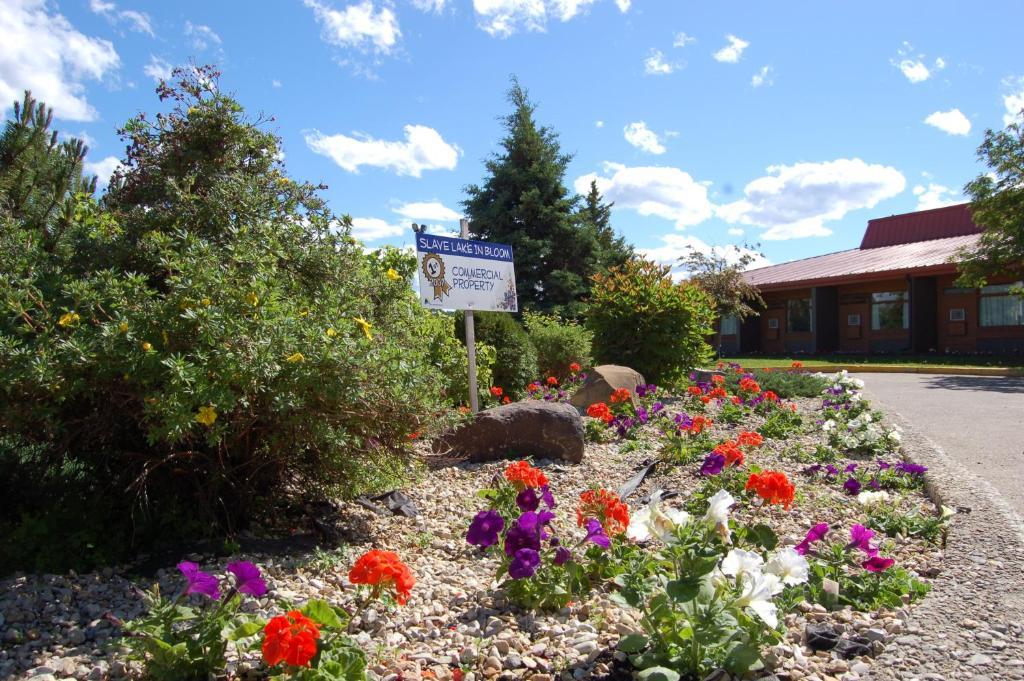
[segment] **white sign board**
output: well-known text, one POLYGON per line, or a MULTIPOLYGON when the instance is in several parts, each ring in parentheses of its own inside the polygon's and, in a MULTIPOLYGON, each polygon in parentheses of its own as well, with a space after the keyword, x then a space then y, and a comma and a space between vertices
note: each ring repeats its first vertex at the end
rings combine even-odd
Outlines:
POLYGON ((518 312, 512 247, 508 245, 418 233, 416 239, 421 304, 429 308, 491 311, 518 312))

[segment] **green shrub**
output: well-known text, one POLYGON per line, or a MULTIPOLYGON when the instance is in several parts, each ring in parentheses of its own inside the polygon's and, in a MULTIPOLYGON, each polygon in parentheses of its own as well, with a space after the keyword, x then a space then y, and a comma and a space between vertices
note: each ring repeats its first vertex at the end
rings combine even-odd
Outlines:
POLYGON ((710 296, 698 287, 671 281, 670 268, 642 260, 631 260, 621 267, 614 268, 606 275, 595 275, 590 300, 586 310, 586 326, 594 332, 594 353, 597 361, 628 366, 642 373, 649 382, 664 383, 680 379, 692 368, 710 360, 713 350, 705 340, 713 331, 714 307, 710 296))
MULTIPOLYGON (((495 349, 495 358, 492 373, 493 385, 502 387, 505 394, 515 400, 526 395, 526 386, 536 379, 538 370, 537 352, 525 329, 511 314, 499 312, 475 312, 474 317, 475 338, 478 344, 487 344, 495 349)), ((460 338, 465 338, 464 316, 460 313, 458 319, 458 332, 460 338)), ((482 380, 477 380, 484 390, 488 387, 482 380)))
POLYGON ((570 375, 570 365, 576 363, 583 367, 589 367, 593 361, 591 356, 593 335, 589 330, 574 321, 562 319, 557 316, 526 312, 523 317, 524 324, 530 339, 536 349, 539 373, 541 377, 553 376, 564 378, 570 375))
MULTIPOLYGON (((80 506, 96 513, 112 537, 123 531, 137 545, 153 538, 190 539, 213 528, 238 530, 264 505, 311 494, 353 494, 395 483, 405 472, 410 453, 409 439, 439 407, 452 363, 441 351, 444 333, 408 287, 416 262, 395 250, 368 255, 348 234, 350 220, 336 218, 317 195, 318 187, 288 179, 278 158, 279 140, 245 118, 241 106, 215 86, 216 73, 179 71, 180 84, 158 90, 175 105, 157 118, 133 118, 123 129, 129 153, 101 205, 88 196, 74 195, 57 231, 26 221, 0 201, 0 300, 8 312, 0 320, 0 435, 51 478, 72 471, 86 495, 80 506)), ((39 524, 48 499, 35 495, 7 515, 31 520, 6 530, 46 534, 53 520, 39 524)), ((80 519, 80 528, 93 527, 94 519, 80 519)), ((27 565, 36 557, 18 556, 27 565)))
MULTIPOLYGON (((432 363, 439 371, 442 382, 442 395, 447 404, 452 406, 468 405, 468 356, 467 349, 457 332, 456 314, 434 311, 423 322, 424 333, 430 341, 429 355, 432 363)), ((488 390, 493 382, 493 370, 496 359, 496 348, 481 342, 477 337, 476 348, 476 358, 478 393, 481 402, 485 402, 488 397, 488 390)), ((460 337, 464 338, 464 331, 460 337)))
MULTIPOLYGON (((763 390, 770 390, 776 393, 780 398, 789 399, 796 397, 806 397, 810 398, 819 397, 829 385, 828 379, 807 372, 782 370, 768 371, 761 369, 755 369, 746 371, 752 374, 763 390)), ((742 375, 736 374, 727 374, 728 379, 733 385, 737 385, 742 375)))

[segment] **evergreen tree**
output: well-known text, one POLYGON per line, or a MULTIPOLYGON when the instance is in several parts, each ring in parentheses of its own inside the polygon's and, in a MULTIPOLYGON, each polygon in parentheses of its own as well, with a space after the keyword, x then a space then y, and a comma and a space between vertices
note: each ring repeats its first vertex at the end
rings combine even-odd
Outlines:
POLYGON ((614 203, 602 203, 602 197, 597 186, 596 180, 592 180, 589 191, 584 198, 584 204, 579 211, 579 217, 585 227, 593 231, 599 247, 598 258, 598 264, 601 271, 620 266, 634 256, 633 248, 625 241, 624 237, 617 236, 610 222, 612 208, 614 203))
POLYGON ((22 103, 14 102, 14 118, 7 121, 0 139, 0 213, 18 223, 37 239, 45 251, 52 251, 70 222, 73 195, 80 193, 94 193, 97 179, 83 176, 83 161, 88 149, 81 140, 74 139, 58 142, 58 132, 51 129, 53 110, 35 100, 27 90, 22 103))
POLYGON ((579 197, 571 194, 563 182, 571 155, 562 153, 556 133, 547 127, 538 126, 534 118, 535 104, 531 102, 525 90, 514 77, 507 96, 513 111, 502 119, 507 133, 501 143, 503 149, 485 162, 488 177, 482 186, 470 185, 465 188, 468 198, 463 202, 474 237, 511 245, 514 250, 520 308, 575 315, 590 286, 589 278, 597 269, 600 250, 596 232, 583 226, 576 212, 579 197))

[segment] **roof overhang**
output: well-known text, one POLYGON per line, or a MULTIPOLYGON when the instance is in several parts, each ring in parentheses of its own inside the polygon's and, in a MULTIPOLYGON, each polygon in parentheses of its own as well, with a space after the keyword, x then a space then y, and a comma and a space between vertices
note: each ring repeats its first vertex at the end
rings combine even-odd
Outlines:
POLYGON ((932 276, 944 274, 957 274, 957 269, 955 263, 945 263, 936 265, 914 268, 885 271, 867 272, 787 282, 780 282, 768 283, 754 286, 762 293, 775 291, 794 290, 813 287, 828 286, 856 283, 865 283, 875 281, 885 281, 904 277, 921 276, 932 276))

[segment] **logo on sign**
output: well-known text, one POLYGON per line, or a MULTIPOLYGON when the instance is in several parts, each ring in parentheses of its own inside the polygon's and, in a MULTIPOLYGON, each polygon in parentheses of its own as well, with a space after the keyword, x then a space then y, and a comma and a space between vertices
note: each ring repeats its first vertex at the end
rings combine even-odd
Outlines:
POLYGON ((451 287, 445 278, 446 269, 443 259, 437 253, 431 253, 424 256, 421 267, 426 278, 433 290, 433 296, 434 300, 441 300, 450 293, 451 287))

